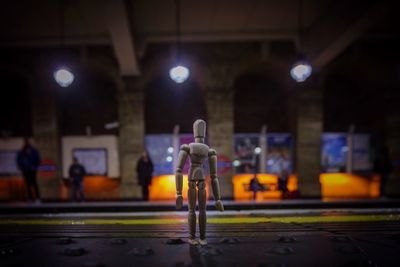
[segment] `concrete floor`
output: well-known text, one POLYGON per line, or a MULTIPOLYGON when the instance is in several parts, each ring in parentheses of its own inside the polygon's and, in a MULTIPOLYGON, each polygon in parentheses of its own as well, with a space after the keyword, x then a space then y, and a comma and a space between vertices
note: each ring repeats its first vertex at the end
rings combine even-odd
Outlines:
MULTIPOLYGON (((43 202, 39 203, 33 202, 0 202, 0 214, 7 214, 56 213, 68 212, 72 213, 81 212, 131 212, 150 211, 154 212, 159 211, 175 211, 175 201, 154 201, 150 202, 142 201, 98 201, 96 202, 43 202)), ((271 210, 294 209, 306 209, 359 208, 363 209, 368 208, 395 208, 400 207, 400 199, 394 198, 379 198, 377 199, 333 199, 329 200, 311 199, 291 199, 279 200, 257 201, 248 200, 244 201, 223 200, 225 210, 237 211, 240 210, 271 210)), ((207 210, 215 210, 214 201, 210 200, 207 204, 207 210)), ((184 207, 187 211, 186 201, 184 207)))
POLYGON ((400 250, 400 209, 396 208, 348 209, 299 209, 227 211, 223 213, 212 211, 208 213, 207 247, 191 246, 186 243, 187 233, 186 212, 179 212, 67 213, 21 214, 1 215, 0 226, 0 266, 61 266, 219 266, 382 266, 398 266, 397 260, 400 250))

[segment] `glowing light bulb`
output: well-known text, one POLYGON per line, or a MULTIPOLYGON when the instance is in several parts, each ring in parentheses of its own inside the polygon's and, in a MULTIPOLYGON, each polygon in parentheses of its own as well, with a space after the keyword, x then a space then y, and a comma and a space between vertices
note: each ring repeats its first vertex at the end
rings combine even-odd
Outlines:
POLYGON ((178 66, 171 68, 170 73, 169 71, 170 78, 176 82, 177 83, 181 83, 185 82, 188 78, 190 74, 190 72, 188 68, 184 66, 180 65, 178 65, 178 66))
POLYGON ((232 164, 233 164, 234 167, 237 167, 241 165, 241 162, 238 160, 234 160, 232 164))
POLYGON ((72 84, 72 83, 74 80, 74 75, 68 70, 64 68, 61 68, 56 71, 55 71, 53 76, 54 76, 55 81, 62 87, 67 87, 72 84))
POLYGON ((298 63, 294 64, 290 72, 291 76, 294 80, 298 82, 302 82, 306 80, 312 73, 312 69, 311 65, 306 62, 296 62, 298 63))

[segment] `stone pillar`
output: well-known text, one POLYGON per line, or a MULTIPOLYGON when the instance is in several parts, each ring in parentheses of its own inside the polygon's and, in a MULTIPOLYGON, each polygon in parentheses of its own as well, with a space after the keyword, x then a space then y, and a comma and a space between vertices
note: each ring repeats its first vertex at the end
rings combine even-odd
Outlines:
POLYGON ((386 119, 386 144, 389 149, 389 156, 391 160, 393 166, 393 170, 389 177, 385 187, 385 193, 389 196, 393 196, 400 197, 400 115, 388 115, 386 119))
POLYGON ((120 194, 121 198, 137 199, 141 198, 141 187, 139 186, 136 171, 136 164, 144 148, 144 94, 142 88, 135 83, 135 79, 132 77, 124 77, 122 83, 122 84, 118 90, 118 114, 120 126, 119 131, 119 145, 121 185, 120 190, 120 194))
POLYGON ((319 182, 321 150, 321 136, 323 128, 323 120, 322 97, 323 96, 322 87, 314 81, 307 81, 304 87, 299 88, 299 96, 297 106, 296 142, 296 155, 295 162, 298 179, 298 184, 301 197, 308 198, 317 198, 321 196, 321 187, 319 182))
POLYGON ((33 84, 31 95, 32 122, 33 132, 34 144, 39 151, 41 156, 42 165, 51 168, 55 167, 55 171, 38 172, 38 183, 42 199, 58 199, 60 196, 60 181, 61 173, 60 140, 58 123, 57 96, 58 86, 46 76, 41 78, 44 80, 36 80, 33 84))
MULTIPOLYGON (((208 129, 208 137, 209 145, 217 151, 218 155, 218 161, 227 161, 231 164, 233 157, 233 135, 234 131, 233 108, 233 98, 234 92, 233 88, 226 89, 216 88, 208 88, 206 92, 206 97, 207 115, 208 121, 207 125, 208 129)), ((219 168, 218 173, 220 184, 222 199, 233 199, 233 186, 232 182, 233 176, 233 168, 225 169, 219 168)))

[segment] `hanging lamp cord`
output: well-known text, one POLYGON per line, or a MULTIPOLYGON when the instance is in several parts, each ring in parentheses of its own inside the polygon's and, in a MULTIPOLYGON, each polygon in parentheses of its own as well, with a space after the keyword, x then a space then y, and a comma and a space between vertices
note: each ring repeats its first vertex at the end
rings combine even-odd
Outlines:
POLYGON ((63 47, 65 46, 65 27, 64 2, 63 0, 59 0, 59 18, 60 36, 60 46, 63 47))
POLYGON ((176 50, 177 58, 177 63, 180 63, 181 57, 181 32, 180 25, 181 21, 180 14, 180 0, 175 0, 175 13, 176 31, 176 46, 177 52, 176 50))
POLYGON ((303 0, 299 0, 298 15, 298 33, 299 51, 301 55, 303 52, 302 34, 303 20, 302 22, 303 5, 303 0))

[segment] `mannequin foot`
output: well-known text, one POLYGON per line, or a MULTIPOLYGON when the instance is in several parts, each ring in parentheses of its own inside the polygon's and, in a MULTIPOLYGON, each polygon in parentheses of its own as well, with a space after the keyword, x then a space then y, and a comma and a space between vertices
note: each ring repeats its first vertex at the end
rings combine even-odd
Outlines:
POLYGON ((204 246, 208 244, 206 239, 199 239, 198 243, 203 246, 204 246))
POLYGON ((188 242, 190 245, 195 245, 199 244, 197 240, 190 238, 189 237, 188 242))

